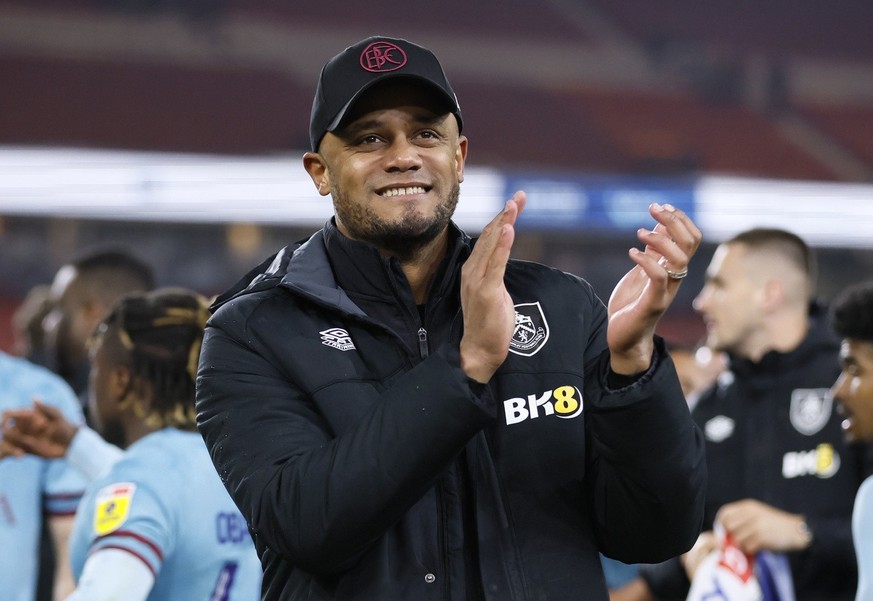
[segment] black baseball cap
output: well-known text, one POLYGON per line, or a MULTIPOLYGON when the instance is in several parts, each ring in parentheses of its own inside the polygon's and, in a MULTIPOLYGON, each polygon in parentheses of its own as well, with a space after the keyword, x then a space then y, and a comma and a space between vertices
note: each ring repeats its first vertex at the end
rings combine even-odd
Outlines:
POLYGON ((436 56, 425 48, 403 39, 374 35, 347 48, 328 62, 321 71, 312 107, 310 123, 310 135, 311 149, 316 152, 324 135, 340 126, 349 109, 365 91, 378 83, 389 79, 408 78, 428 85, 446 101, 449 112, 455 115, 460 130, 462 124, 461 113, 457 98, 436 56))

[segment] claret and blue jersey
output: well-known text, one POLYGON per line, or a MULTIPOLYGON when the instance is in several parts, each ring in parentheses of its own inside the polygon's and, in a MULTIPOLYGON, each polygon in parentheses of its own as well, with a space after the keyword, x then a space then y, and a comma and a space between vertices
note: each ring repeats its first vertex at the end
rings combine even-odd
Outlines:
POLYGON ((245 522, 220 481, 199 434, 169 428, 148 435, 129 447, 123 459, 114 466, 109 474, 90 485, 78 513, 71 543, 71 557, 74 573, 79 578, 89 554, 104 549, 122 549, 140 559, 156 577, 148 600, 182 599, 210 599, 216 601, 256 600, 260 595, 261 567, 245 522))

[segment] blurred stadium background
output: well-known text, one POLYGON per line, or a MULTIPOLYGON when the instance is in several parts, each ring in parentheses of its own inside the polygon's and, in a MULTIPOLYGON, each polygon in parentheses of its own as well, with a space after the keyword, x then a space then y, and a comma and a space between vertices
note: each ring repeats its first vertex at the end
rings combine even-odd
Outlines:
POLYGON ((736 231, 757 225, 779 225, 800 233, 818 249, 821 296, 827 301, 847 283, 873 275, 873 3, 868 0, 735 2, 680 0, 504 0, 498 4, 465 0, 385 2, 254 0, 0 0, 0 348, 11 349, 10 316, 31 287, 49 282, 57 268, 76 251, 97 245, 120 244, 153 263, 161 284, 183 284, 208 294, 220 292, 260 259, 317 228, 330 215, 330 202, 315 195, 298 160, 306 148, 311 99, 320 66, 340 49, 372 33, 405 37, 432 48, 441 58, 460 99, 471 144, 468 181, 462 187, 460 222, 473 233, 513 189, 523 187, 532 194, 514 255, 550 263, 584 276, 605 296, 629 266, 626 255, 649 202, 672 202, 694 214, 707 239, 663 327, 663 335, 688 344, 703 333, 691 306, 715 244, 736 231))

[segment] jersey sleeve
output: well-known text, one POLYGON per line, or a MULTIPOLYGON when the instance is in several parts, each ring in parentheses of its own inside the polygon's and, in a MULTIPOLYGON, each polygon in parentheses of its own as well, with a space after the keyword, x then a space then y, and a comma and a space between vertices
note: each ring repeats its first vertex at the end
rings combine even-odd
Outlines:
POLYGON ((178 526, 162 498, 172 498, 172 491, 161 491, 138 480, 114 480, 95 489, 95 493, 88 498, 89 505, 84 511, 85 518, 77 524, 77 529, 84 529, 87 534, 85 538, 88 556, 105 549, 118 549, 126 552, 140 560, 155 577, 159 573, 165 557, 171 554, 176 545, 178 526))
POLYGON ((65 601, 144 601, 148 596, 155 581, 154 574, 139 560, 126 552, 114 549, 106 549, 95 553, 88 558, 76 589, 65 601))
POLYGON ((97 479, 108 472, 113 465, 123 457, 123 450, 105 441, 94 431, 84 426, 78 429, 71 442, 66 455, 66 460, 87 478, 89 482, 97 479))

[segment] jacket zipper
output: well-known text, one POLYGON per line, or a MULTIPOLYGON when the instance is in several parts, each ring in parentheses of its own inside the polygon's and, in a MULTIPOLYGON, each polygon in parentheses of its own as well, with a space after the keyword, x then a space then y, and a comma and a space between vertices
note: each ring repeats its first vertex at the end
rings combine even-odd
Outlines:
POLYGON ((428 343, 428 336, 427 331, 424 327, 420 327, 418 330, 419 350, 421 359, 425 359, 429 356, 428 343))

